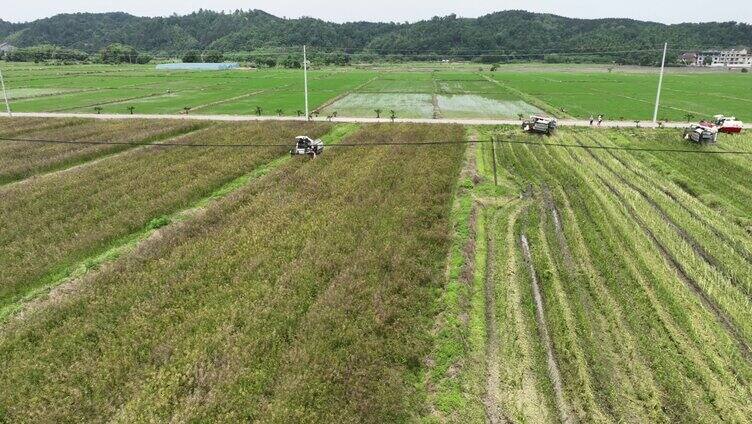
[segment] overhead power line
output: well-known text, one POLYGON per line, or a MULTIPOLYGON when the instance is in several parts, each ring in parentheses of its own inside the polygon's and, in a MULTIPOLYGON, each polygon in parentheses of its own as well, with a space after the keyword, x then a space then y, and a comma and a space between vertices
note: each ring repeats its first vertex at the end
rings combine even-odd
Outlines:
MULTIPOLYGON (((516 140, 487 140, 456 140, 413 142, 346 143, 327 144, 326 147, 345 147, 364 148, 385 146, 402 147, 418 146, 425 147, 444 145, 479 144, 487 143, 514 144, 542 147, 575 148, 594 150, 630 151, 643 152, 674 153, 724 155, 752 155, 752 151, 708 150, 625 147, 595 145, 565 144, 516 140)), ((225 143, 210 144, 206 143, 189 144, 185 143, 159 143, 68 140, 17 138, 0 137, 0 140, 8 142, 20 142, 50 144, 89 145, 153 146, 158 147, 185 148, 286 148, 291 147, 293 143, 239 143, 235 144, 225 143)))

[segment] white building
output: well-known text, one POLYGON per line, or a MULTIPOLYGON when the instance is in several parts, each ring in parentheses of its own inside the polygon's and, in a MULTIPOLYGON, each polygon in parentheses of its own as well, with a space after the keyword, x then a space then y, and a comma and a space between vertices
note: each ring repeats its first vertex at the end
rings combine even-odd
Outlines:
POLYGON ((15 50, 15 47, 9 44, 10 43, 6 43, 2 42, 4 43, 0 43, 0 52, 9 52, 15 50))
POLYGON ((752 68, 752 53, 747 49, 729 49, 731 50, 711 51, 704 51, 689 55, 683 55, 683 58, 692 57, 694 60, 687 64, 691 66, 729 67, 730 68, 752 68))

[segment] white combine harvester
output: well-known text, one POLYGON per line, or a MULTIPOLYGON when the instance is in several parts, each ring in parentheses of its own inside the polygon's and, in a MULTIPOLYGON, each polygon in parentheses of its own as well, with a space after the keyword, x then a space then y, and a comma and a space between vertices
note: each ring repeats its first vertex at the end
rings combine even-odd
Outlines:
POLYGON ((743 128, 743 123, 739 121, 734 117, 727 117, 723 115, 715 115, 714 118, 714 122, 717 127, 719 132, 729 134, 737 134, 742 132, 743 128))
POLYGON ((527 132, 534 133, 544 134, 549 135, 555 131, 557 127, 557 120, 554 118, 542 116, 534 115, 527 120, 523 121, 522 125, 522 129, 527 132))
POLYGON ((297 136, 296 139, 296 143, 294 148, 290 152, 291 156, 301 155, 306 155, 310 157, 315 158, 323 153, 324 147, 323 142, 319 139, 314 140, 307 136, 297 136))
POLYGON ((718 128, 713 125, 713 124, 705 122, 701 122, 698 124, 692 124, 687 128, 685 129, 684 136, 684 140, 690 140, 697 143, 714 143, 717 141, 718 133, 718 128))

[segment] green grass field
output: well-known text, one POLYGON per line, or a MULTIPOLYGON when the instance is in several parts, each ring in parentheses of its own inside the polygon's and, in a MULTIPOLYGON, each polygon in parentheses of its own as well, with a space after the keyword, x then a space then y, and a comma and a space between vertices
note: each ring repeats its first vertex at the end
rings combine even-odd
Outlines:
POLYGON ((0 422, 418 422, 423 423, 548 422, 752 422, 752 186, 752 135, 721 136, 717 145, 699 146, 682 140, 678 130, 564 128, 545 138, 520 133, 518 128, 396 124, 339 124, 292 121, 225 123, 193 121, 0 118, 0 137, 112 142, 104 146, 0 141, 0 377, 0 422), (291 157, 284 146, 300 133, 322 138, 326 151, 316 159, 291 157))
MULTIPOLYGON (((530 114, 541 110, 557 116, 582 118, 602 114, 610 120, 652 120, 657 83, 657 70, 648 68, 617 68, 611 73, 604 67, 521 65, 503 66, 495 72, 473 66, 408 64, 394 67, 325 68, 310 71, 310 108, 326 115, 375 117, 375 110, 395 111, 400 118, 516 118, 518 114, 530 114)), ((186 108, 197 114, 253 115, 260 106, 264 115, 296 115, 304 110, 303 79, 301 70, 239 70, 210 72, 158 71, 152 66, 117 66, 91 65, 57 67, 28 64, 1 63, 13 109, 19 112, 66 112, 127 114, 132 106, 135 113, 154 114, 183 114, 186 108)), ((734 115, 743 120, 752 120, 752 76, 739 73, 705 72, 672 69, 667 75, 659 119, 683 121, 688 113, 696 120, 717 114, 734 115)))

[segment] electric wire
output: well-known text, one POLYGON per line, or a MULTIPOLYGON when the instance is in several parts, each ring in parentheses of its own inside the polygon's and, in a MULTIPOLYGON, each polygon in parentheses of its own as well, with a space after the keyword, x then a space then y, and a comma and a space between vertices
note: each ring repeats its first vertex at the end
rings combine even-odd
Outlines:
MULTIPOLYGON (((487 139, 483 140, 451 140, 407 142, 350 143, 339 143, 324 145, 328 148, 348 147, 353 148, 365 148, 386 146, 401 147, 422 146, 422 147, 471 144, 496 143, 501 144, 514 144, 543 147, 576 148, 591 150, 602 150, 671 153, 725 155, 752 155, 752 151, 728 150, 702 150, 628 147, 593 145, 566 144, 503 139, 487 139)), ((153 146, 158 147, 183 148, 285 148, 291 147, 292 143, 219 143, 215 144, 207 143, 197 143, 193 144, 181 143, 116 142, 106 141, 63 140, 47 139, 16 138, 0 137, 0 141, 49 144, 89 145, 153 146)))

